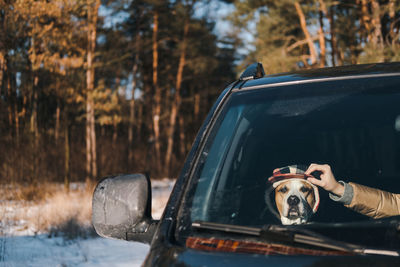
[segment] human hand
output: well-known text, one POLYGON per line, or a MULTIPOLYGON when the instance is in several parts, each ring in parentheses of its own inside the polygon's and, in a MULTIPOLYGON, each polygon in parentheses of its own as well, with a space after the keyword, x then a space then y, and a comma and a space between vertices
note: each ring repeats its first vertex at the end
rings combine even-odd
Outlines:
POLYGON ((342 196, 344 192, 344 186, 336 181, 336 180, 333 174, 330 166, 326 164, 322 165, 313 163, 309 167, 305 173, 305 174, 309 175, 313 172, 315 171, 319 171, 321 172, 320 179, 315 179, 317 178, 311 177, 307 178, 308 181, 315 185, 319 186, 328 191, 338 196, 342 196))

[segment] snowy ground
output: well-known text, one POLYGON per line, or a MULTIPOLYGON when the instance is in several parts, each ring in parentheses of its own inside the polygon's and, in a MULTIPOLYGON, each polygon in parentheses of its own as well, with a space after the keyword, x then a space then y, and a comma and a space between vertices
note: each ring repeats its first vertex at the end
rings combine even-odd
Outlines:
MULTIPOLYGON (((3 201, 0 206, 0 267, 7 266, 140 266, 148 252, 149 246, 141 243, 123 241, 106 239, 98 237, 85 239, 79 238, 68 240, 58 236, 49 237, 49 234, 41 231, 36 231, 32 223, 25 220, 14 221, 10 218, 15 218, 15 214, 22 213, 26 213, 30 210, 44 210, 45 207, 35 207, 23 205, 18 205, 18 203, 6 203, 3 201)), ((164 180, 152 182, 153 202, 153 206, 152 210, 154 218, 159 218, 161 215, 174 183, 173 180, 164 179, 164 180)))
POLYGON ((55 237, 49 238, 44 234, 34 236, 24 236, 0 237, 0 266, 140 266, 148 252, 149 246, 141 243, 123 241, 100 238, 78 239, 67 241, 60 237, 55 237))

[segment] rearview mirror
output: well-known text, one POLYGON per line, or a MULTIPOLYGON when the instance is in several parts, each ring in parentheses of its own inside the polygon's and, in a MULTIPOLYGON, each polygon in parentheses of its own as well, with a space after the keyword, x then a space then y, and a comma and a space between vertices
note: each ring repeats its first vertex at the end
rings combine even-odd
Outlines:
POLYGON ((122 239, 130 241, 137 241, 150 244, 158 221, 153 220, 151 214, 151 186, 150 179, 141 174, 129 174, 110 177, 104 179, 98 183, 93 194, 92 207, 92 222, 97 233, 103 237, 122 239))

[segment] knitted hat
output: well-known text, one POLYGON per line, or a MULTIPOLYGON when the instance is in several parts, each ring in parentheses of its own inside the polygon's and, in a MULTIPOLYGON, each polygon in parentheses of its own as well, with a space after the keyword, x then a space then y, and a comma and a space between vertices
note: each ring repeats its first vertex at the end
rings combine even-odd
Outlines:
POLYGON ((311 185, 314 191, 315 201, 315 203, 313 209, 312 209, 314 214, 317 210, 320 202, 319 193, 318 187, 313 184, 306 179, 309 177, 314 177, 311 175, 305 174, 306 169, 307 171, 307 166, 303 165, 290 165, 292 166, 287 166, 280 168, 275 169, 272 176, 268 178, 268 182, 273 184, 272 185, 274 189, 275 188, 279 186, 279 185, 287 180, 300 180, 305 182, 311 185))

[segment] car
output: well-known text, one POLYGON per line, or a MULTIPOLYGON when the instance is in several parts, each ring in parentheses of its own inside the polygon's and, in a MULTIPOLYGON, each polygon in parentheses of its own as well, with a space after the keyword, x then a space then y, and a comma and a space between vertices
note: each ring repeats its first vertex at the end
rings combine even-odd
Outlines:
POLYGON ((238 79, 223 90, 201 127, 189 153, 160 220, 153 220, 151 214, 151 189, 149 177, 142 174, 131 174, 108 177, 99 182, 93 194, 93 225, 100 236, 146 243, 150 244, 150 250, 143 264, 147 266, 359 266, 367 265, 400 266, 400 216, 374 219, 358 213, 331 199, 326 191, 319 187, 318 208, 309 220, 285 225, 279 218, 275 189, 270 181, 275 171, 285 166, 325 163, 330 165, 338 179, 392 192, 400 192, 400 63, 386 63, 312 69, 280 74, 266 75, 261 63, 254 63, 247 68, 238 79))

